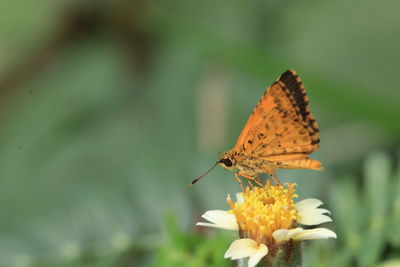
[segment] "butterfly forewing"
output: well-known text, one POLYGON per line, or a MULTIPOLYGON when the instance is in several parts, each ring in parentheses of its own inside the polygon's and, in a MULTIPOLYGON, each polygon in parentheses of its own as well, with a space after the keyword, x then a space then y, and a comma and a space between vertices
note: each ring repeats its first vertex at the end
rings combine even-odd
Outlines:
POLYGON ((318 149, 319 145, 319 132, 317 124, 309 111, 308 98, 306 94, 305 89, 295 71, 289 70, 280 76, 266 91, 253 111, 246 124, 240 136, 234 149, 246 155, 259 160, 280 161, 305 158, 309 154, 318 149))
POLYGON ((305 122, 311 127, 314 132, 319 132, 318 126, 316 121, 310 112, 308 96, 307 97, 305 89, 303 83, 294 70, 288 70, 279 77, 277 81, 281 81, 287 96, 289 97, 292 103, 296 110, 298 115, 300 115, 305 122))

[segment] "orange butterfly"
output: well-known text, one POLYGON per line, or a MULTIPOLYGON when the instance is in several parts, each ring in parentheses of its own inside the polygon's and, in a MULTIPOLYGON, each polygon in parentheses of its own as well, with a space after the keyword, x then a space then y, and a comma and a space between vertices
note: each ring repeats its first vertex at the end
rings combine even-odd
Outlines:
POLYGON ((192 182, 193 184, 203 177, 217 165, 229 170, 235 171, 235 177, 242 187, 239 176, 244 177, 255 182, 262 186, 259 176, 262 173, 268 173, 278 184, 279 182, 275 174, 275 168, 304 169, 320 170, 322 168, 321 163, 307 156, 319 148, 320 139, 318 126, 316 121, 310 113, 307 96, 302 82, 294 70, 289 70, 284 73, 267 89, 250 116, 241 133, 235 146, 228 151, 221 154, 221 159, 206 173, 192 182))

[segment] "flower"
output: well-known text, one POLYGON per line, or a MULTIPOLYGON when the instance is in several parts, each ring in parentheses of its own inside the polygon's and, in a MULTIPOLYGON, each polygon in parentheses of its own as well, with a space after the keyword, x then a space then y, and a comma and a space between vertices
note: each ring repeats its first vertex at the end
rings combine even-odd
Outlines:
POLYGON ((238 193, 236 197, 237 201, 233 202, 229 194, 227 200, 231 210, 227 211, 221 210, 209 210, 201 216, 209 222, 199 222, 195 225, 238 231, 240 239, 234 240, 225 254, 225 258, 230 258, 233 260, 248 258, 248 267, 254 266, 263 258, 267 256, 267 261, 271 262, 277 254, 279 250, 284 250, 287 258, 290 258, 293 248, 293 244, 303 240, 318 239, 336 238, 336 234, 331 230, 324 228, 304 229, 299 225, 312 226, 332 221, 329 216, 330 212, 326 209, 318 208, 323 204, 320 200, 313 198, 305 199, 296 203, 293 200, 298 197, 295 193, 295 184, 289 183, 282 185, 279 184, 271 186, 268 181, 264 187, 253 187, 251 190, 248 186, 243 193, 238 193))

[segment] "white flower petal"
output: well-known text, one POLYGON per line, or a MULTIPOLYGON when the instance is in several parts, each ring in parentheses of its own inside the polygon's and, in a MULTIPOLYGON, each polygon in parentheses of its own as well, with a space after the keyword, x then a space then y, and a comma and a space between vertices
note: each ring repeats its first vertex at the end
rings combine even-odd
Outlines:
POLYGON ((275 231, 272 233, 272 235, 276 242, 283 242, 289 239, 287 239, 288 231, 290 230, 284 229, 280 229, 275 231))
POLYGON ((320 213, 321 214, 326 214, 330 215, 331 214, 329 210, 321 208, 314 209, 320 213))
POLYGON ((289 240, 295 236, 305 230, 301 228, 296 228, 294 229, 289 229, 291 230, 284 229, 280 229, 273 232, 272 235, 274 238, 276 242, 284 242, 289 240))
POLYGON ((317 225, 328 222, 332 222, 332 220, 329 216, 321 214, 317 211, 318 209, 317 210, 316 208, 316 212, 310 212, 302 213, 298 213, 297 220, 297 222, 303 225, 307 225, 309 226, 313 225, 317 225))
POLYGON ((258 250, 254 254, 249 257, 248 266, 248 267, 252 267, 256 266, 259 261, 265 256, 268 254, 268 248, 266 245, 262 244, 260 244, 258 250))
POLYGON ((232 214, 231 214, 224 210, 210 210, 208 211, 207 211, 201 216, 205 219, 213 223, 218 223, 228 221, 234 221, 236 222, 235 216, 232 214))
POLYGON ((304 229, 299 227, 298 228, 290 229, 287 236, 288 236, 289 239, 291 239, 298 234, 304 231, 304 229))
POLYGON ((330 214, 330 212, 326 209, 319 208, 317 207, 323 204, 320 200, 314 198, 310 198, 301 201, 295 204, 296 205, 296 209, 298 213, 297 218, 297 222, 304 225, 317 225, 323 223, 330 222, 332 221, 330 217, 324 214, 330 214))
POLYGON ((236 202, 239 203, 244 203, 245 201, 244 196, 243 198, 243 193, 239 193, 241 192, 237 193, 236 194, 236 202))
POLYGON ((222 210, 209 210, 202 215, 202 217, 212 223, 213 224, 205 223, 201 222, 196 224, 197 225, 217 228, 231 230, 238 230, 238 225, 235 218, 234 214, 231 214, 226 211, 222 210))
POLYGON ((328 229, 324 228, 316 228, 314 229, 304 230, 301 232, 296 234, 293 238, 295 240, 301 240, 318 239, 337 238, 337 234, 332 231, 328 229))
POLYGON ((314 209, 318 207, 324 203, 320 200, 315 198, 309 198, 300 201, 295 204, 297 210, 308 209, 314 209))
POLYGON ((232 243, 226 252, 224 256, 226 258, 230 258, 233 260, 249 257, 255 254, 258 250, 258 245, 256 241, 252 239, 246 238, 242 239, 238 239, 232 242, 232 243))
POLYGON ((227 225, 219 225, 211 223, 202 222, 198 222, 197 221, 196 226, 200 226, 214 228, 226 230, 238 230, 233 228, 236 227, 232 225, 231 227, 227 225))

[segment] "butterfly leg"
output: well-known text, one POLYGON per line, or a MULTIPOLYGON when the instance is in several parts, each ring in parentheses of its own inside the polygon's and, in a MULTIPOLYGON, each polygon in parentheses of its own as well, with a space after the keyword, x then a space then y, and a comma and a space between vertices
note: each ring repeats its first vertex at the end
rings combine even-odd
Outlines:
POLYGON ((262 166, 262 168, 265 172, 266 173, 271 176, 272 179, 276 184, 281 185, 281 183, 278 178, 277 179, 276 173, 274 168, 267 165, 263 165, 265 166, 262 166))
POLYGON ((256 176, 255 181, 257 184, 258 185, 261 187, 265 186, 263 185, 261 180, 260 180, 258 176, 257 178, 256 176))
POLYGON ((249 181, 253 181, 258 185, 261 187, 263 187, 263 184, 262 183, 258 177, 253 177, 240 172, 236 174, 238 174, 239 175, 249 180, 249 181))
POLYGON ((271 177, 274 181, 276 184, 281 185, 281 183, 277 177, 276 174, 275 170, 272 170, 272 174, 271 177))
POLYGON ((238 173, 235 173, 234 178, 235 176, 235 178, 239 184, 242 190, 242 192, 245 192, 242 181, 241 180, 238 175, 238 173))
POLYGON ((252 184, 251 180, 247 179, 246 180, 251 189, 255 188, 254 187, 253 182, 252 184))

